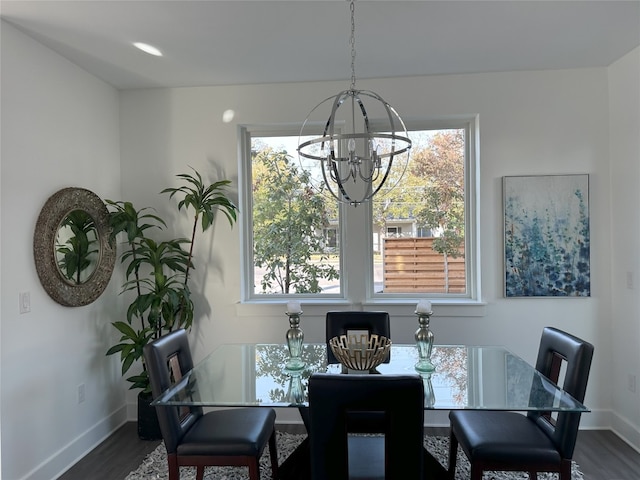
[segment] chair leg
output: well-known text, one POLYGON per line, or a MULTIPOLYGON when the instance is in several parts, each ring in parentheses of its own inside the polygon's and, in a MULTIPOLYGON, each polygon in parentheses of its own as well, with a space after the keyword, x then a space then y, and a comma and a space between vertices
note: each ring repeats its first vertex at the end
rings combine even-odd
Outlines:
POLYGON ((269 439, 269 447, 272 475, 273 480, 278 480, 278 460, 277 451, 276 434, 275 427, 269 439))
POLYGON ((559 475, 559 480, 571 480, 571 474, 572 464, 571 460, 563 459, 562 461, 560 470, 559 475))
POLYGON ((482 480, 483 474, 483 468, 475 463, 471 463, 471 471, 470 480, 482 480))
POLYGON ((530 480, 537 480, 537 472, 535 471, 529 471, 529 476, 530 480))
POLYGON ((204 466, 197 466, 196 469, 196 480, 203 480, 204 476, 204 466))
POLYGON ((260 480, 259 458, 260 457, 255 457, 253 458, 252 458, 248 465, 249 473, 249 479, 252 480, 260 480))
POLYGON ((450 480, 454 480, 456 467, 457 457, 458 441, 452 429, 450 432, 449 458, 448 467, 448 477, 450 480))
POLYGON ((174 454, 168 454, 168 466, 169 480, 179 480, 180 475, 179 472, 179 466, 177 460, 177 456, 174 454))

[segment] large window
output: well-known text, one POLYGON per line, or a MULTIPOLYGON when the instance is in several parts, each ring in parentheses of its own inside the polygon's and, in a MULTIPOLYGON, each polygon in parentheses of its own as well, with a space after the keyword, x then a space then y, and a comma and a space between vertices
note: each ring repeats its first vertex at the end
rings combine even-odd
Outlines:
POLYGON ((408 131, 413 143, 410 160, 400 182, 392 189, 381 190, 371 202, 356 207, 340 204, 322 191, 319 170, 307 169, 299 163, 297 151, 299 127, 272 129, 268 127, 247 127, 242 129, 241 184, 243 189, 241 210, 244 214, 243 233, 243 296, 245 300, 273 299, 277 296, 299 296, 323 299, 340 298, 356 303, 421 296, 452 299, 477 299, 476 230, 477 137, 475 119, 443 120, 418 125, 408 131))

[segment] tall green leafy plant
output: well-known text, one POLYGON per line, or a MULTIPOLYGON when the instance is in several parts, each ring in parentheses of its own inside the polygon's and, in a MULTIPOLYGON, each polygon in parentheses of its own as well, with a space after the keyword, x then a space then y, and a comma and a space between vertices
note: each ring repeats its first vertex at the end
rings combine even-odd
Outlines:
POLYGON ((189 263, 185 276, 185 286, 189 277, 189 269, 193 255, 197 226, 200 220, 203 232, 213 225, 216 211, 220 210, 224 213, 231 226, 237 221, 237 206, 227 197, 226 188, 231 182, 227 180, 222 180, 209 185, 205 185, 200 174, 194 170, 195 176, 187 174, 180 174, 176 176, 187 183, 177 188, 166 188, 160 193, 169 193, 171 199, 175 194, 184 196, 178 203, 178 210, 193 208, 194 214, 192 232, 188 257, 189 263))
MULTIPOLYGON (((191 238, 179 238, 159 242, 150 236, 151 232, 157 233, 165 229, 166 222, 147 208, 138 210, 129 202, 107 200, 113 237, 119 234, 126 234, 126 248, 120 255, 121 263, 127 267, 122 292, 133 292, 135 296, 127 308, 126 321, 117 321, 112 324, 121 334, 119 342, 107 351, 107 355, 120 354, 122 365, 122 375, 126 374, 136 361, 142 359, 144 345, 177 328, 191 328, 194 316, 194 308, 188 283, 190 270, 194 268, 193 261, 193 247, 199 222, 204 232, 214 224, 216 210, 222 209, 231 226, 236 220, 237 208, 227 195, 226 188, 231 181, 223 180, 206 186, 200 174, 194 170, 195 175, 181 174, 176 176, 185 182, 181 187, 164 189, 161 193, 169 193, 171 197, 182 194, 183 198, 178 202, 178 211, 191 209, 195 211, 191 238)), ((145 393, 150 391, 149 379, 143 362, 143 369, 139 374, 128 377, 132 389, 141 388, 145 393)))

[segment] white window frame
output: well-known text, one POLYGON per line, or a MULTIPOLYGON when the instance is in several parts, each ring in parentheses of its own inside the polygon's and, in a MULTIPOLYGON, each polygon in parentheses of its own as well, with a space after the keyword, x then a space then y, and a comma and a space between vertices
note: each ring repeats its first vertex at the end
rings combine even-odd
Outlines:
MULTIPOLYGON (((417 294, 396 293, 392 294, 374 293, 372 252, 373 248, 373 237, 371 217, 371 206, 368 202, 356 208, 346 205, 340 205, 340 235, 341 261, 340 276, 341 294, 285 294, 271 295, 254 293, 253 282, 253 256, 251 174, 251 137, 297 136, 300 129, 300 124, 281 125, 242 125, 238 127, 239 147, 239 183, 241 222, 241 303, 281 303, 295 297, 306 303, 349 305, 356 308, 382 307, 415 303, 417 294), (364 225, 364 228, 355 229, 359 225, 364 225)), ((459 128, 465 129, 465 247, 467 288, 465 294, 418 294, 421 298, 425 297, 440 305, 475 305, 482 304, 480 276, 479 209, 479 120, 477 115, 464 115, 405 121, 408 131, 459 128)), ((297 152, 288 152, 295 157, 297 152)))

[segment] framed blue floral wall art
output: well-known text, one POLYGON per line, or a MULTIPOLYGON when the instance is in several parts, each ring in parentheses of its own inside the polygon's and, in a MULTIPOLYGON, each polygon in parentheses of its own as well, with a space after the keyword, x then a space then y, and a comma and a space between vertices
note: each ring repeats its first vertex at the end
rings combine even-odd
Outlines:
POLYGON ((590 236, 589 213, 589 176, 585 174, 571 175, 503 176, 505 277, 505 297, 590 297, 590 236))

